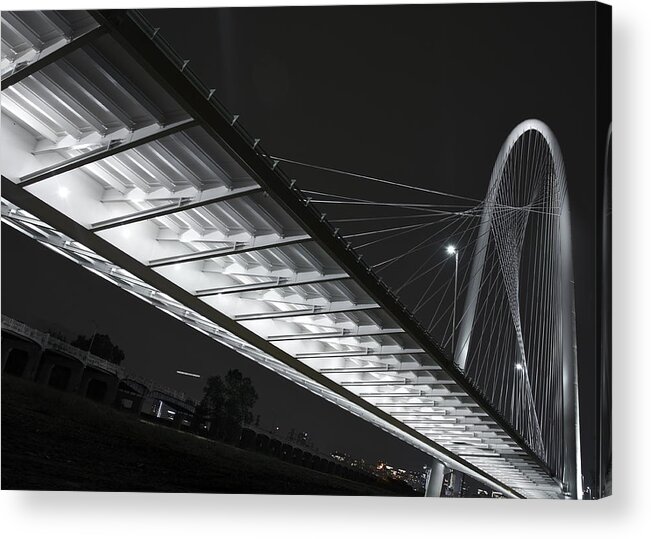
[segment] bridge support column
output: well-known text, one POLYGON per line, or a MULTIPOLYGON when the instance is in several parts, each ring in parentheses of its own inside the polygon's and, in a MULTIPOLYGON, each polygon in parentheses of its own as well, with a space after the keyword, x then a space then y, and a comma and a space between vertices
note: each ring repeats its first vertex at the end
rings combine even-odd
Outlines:
POLYGON ((149 397, 151 392, 149 389, 145 389, 144 393, 142 395, 137 408, 137 415, 139 416, 145 412, 146 406, 149 400, 149 397))
POLYGON ((427 482, 425 492, 425 497, 441 497, 441 493, 442 489, 445 470, 445 465, 437 459, 433 459, 431 468, 427 482))
POLYGON ((40 348, 35 353, 30 355, 30 359, 23 375, 23 378, 28 379, 26 380, 34 381, 36 378, 38 370, 41 360, 43 352, 40 348))
POLYGON ((103 403, 113 407, 117 398, 118 391, 119 385, 119 380, 116 376, 115 378, 112 377, 107 384, 107 389, 105 397, 103 403))
POLYGON ((450 488, 452 497, 461 497, 461 494, 463 482, 463 473, 457 470, 452 470, 450 481, 450 488))
POLYGON ((40 384, 47 385, 51 374, 54 367, 54 363, 44 363, 41 367, 37 372, 35 379, 36 382, 40 384))

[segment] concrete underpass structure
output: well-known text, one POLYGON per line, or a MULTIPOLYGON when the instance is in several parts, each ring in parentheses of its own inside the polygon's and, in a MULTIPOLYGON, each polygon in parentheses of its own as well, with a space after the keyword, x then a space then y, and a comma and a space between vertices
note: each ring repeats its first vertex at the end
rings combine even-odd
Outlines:
POLYGON ((163 403, 179 416, 176 422, 193 415, 195 404, 182 393, 136 375, 130 374, 122 367, 71 345, 45 332, 41 332, 7 316, 2 315, 2 374, 15 376, 64 391, 74 393, 98 402, 138 414, 157 415, 151 411, 163 403))

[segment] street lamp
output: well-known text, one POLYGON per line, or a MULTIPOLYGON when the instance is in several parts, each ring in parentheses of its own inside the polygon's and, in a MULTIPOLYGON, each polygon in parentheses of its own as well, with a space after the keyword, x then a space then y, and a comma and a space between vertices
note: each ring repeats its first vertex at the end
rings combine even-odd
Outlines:
POLYGON ((450 244, 446 247, 446 251, 448 255, 454 255, 455 259, 454 291, 453 312, 452 337, 452 353, 454 357, 455 345, 456 321, 457 285, 458 287, 458 250, 455 246, 450 244))

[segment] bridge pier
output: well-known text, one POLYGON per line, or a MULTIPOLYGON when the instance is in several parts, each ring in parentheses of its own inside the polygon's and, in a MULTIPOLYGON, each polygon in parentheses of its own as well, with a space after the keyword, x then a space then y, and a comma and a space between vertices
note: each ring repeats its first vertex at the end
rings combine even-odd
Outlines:
POLYGON ((425 497, 441 497, 441 493, 443 485, 443 481, 445 472, 445 465, 437 459, 433 459, 432 463, 432 467, 428 477, 425 492, 425 497))
POLYGON ((450 480, 450 486, 451 496, 456 498, 461 497, 461 493, 463 482, 463 473, 457 470, 452 470, 450 480))
POLYGON ((135 414, 139 416, 145 413, 148 404, 151 405, 150 394, 151 392, 149 388, 141 384, 141 391, 133 390, 134 395, 130 395, 132 402, 132 410, 135 414))

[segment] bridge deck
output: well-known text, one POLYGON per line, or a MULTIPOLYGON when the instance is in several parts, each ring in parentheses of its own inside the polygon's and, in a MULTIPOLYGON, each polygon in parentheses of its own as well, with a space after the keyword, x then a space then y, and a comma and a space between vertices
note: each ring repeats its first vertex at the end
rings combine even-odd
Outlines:
POLYGON ((415 319, 267 154, 260 145, 194 76, 183 59, 178 58, 136 12, 3 13, 2 63, 3 221, 218 341, 388 431, 448 464, 512 496, 561 497, 561 489, 543 462, 479 392, 469 384, 415 319))

